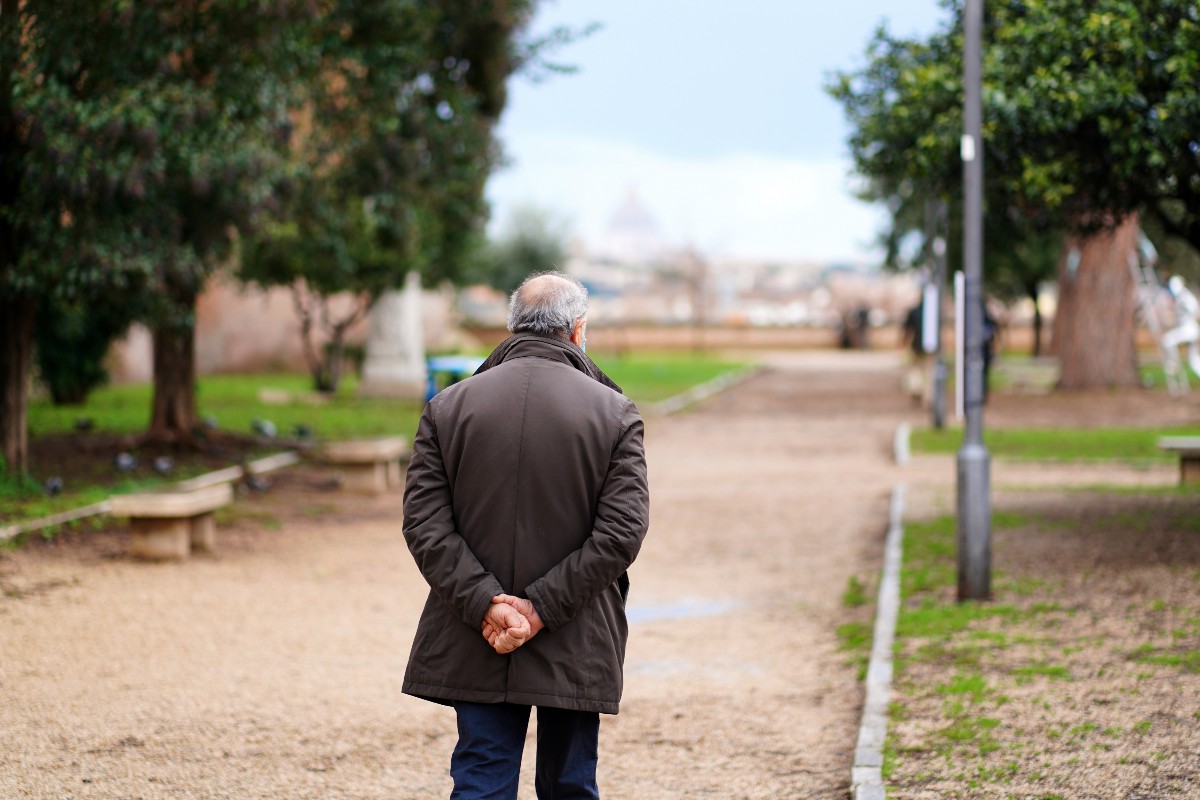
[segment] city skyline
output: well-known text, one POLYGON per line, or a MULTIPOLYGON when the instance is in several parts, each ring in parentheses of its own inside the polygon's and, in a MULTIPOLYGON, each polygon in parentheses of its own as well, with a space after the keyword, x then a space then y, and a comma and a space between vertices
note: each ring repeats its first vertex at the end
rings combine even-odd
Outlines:
POLYGON ((874 239, 884 220, 883 210, 854 198, 842 108, 821 89, 829 73, 861 65, 872 30, 886 18, 893 34, 913 35, 931 32, 943 16, 936 2, 864 0, 825 10, 819 23, 800 3, 707 1, 699 14, 695 5, 672 0, 649 4, 617 0, 603 4, 574 2, 546 3, 531 27, 536 36, 560 24, 579 29, 597 21, 601 29, 551 56, 551 60, 579 67, 577 74, 553 75, 538 84, 520 75, 511 82, 509 105, 497 131, 511 162, 489 181, 488 196, 493 206, 492 231, 501 230, 515 207, 532 204, 562 219, 589 245, 597 244, 626 195, 633 189, 657 223, 668 246, 695 248, 711 256, 870 263, 879 261, 874 239))

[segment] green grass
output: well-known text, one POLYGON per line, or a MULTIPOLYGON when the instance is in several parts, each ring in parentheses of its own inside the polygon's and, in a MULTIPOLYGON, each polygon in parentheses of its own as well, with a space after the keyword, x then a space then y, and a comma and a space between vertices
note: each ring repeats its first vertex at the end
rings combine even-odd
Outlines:
POLYGON ((869 601, 865 586, 856 575, 851 575, 848 580, 847 586, 842 595, 842 601, 843 605, 849 608, 861 607, 869 601))
POLYGON ((746 368, 749 364, 704 353, 676 353, 650 352, 623 356, 594 355, 594 359, 599 367, 622 387, 626 395, 638 403, 661 401, 725 373, 746 368))
POLYGON ((1157 648, 1149 644, 1145 644, 1135 649, 1131 654, 1131 658, 1137 662, 1172 667, 1188 673, 1200 673, 1200 650, 1195 649, 1191 650, 1167 648, 1157 648))
MULTIPOLYGON (((1164 428, 1045 429, 988 429, 985 433, 985 443, 993 457, 1054 461, 1106 460, 1131 461, 1175 461, 1179 456, 1160 450, 1157 446, 1158 437, 1178 435, 1200 435, 1196 426, 1173 426, 1164 428)), ((937 454, 953 454, 961 447, 962 430, 921 428, 912 432, 911 444, 914 452, 937 454)))
MULTIPOLYGON (((292 373, 201 376, 198 383, 197 400, 200 417, 212 415, 221 429, 250 434, 253 419, 267 419, 274 422, 281 435, 289 435, 296 424, 311 427, 318 438, 331 439, 386 435, 413 435, 423 404, 382 398, 364 398, 357 396, 358 377, 346 375, 336 396, 322 399, 312 392, 308 375, 292 373), (266 389, 290 395, 290 401, 283 404, 264 403, 259 394, 266 389)), ((598 364, 637 402, 652 402, 664 399, 724 373, 746 367, 745 363, 702 354, 641 353, 622 357, 598 357, 598 364)), ((128 434, 144 431, 149 422, 152 394, 151 384, 124 384, 97 389, 84 407, 57 407, 44 399, 29 404, 29 428, 31 436, 73 432, 76 419, 91 418, 97 431, 128 434)))
MULTIPOLYGON (((411 435, 421 412, 420 404, 396 400, 357 397, 357 378, 348 375, 336 396, 328 399, 318 397, 312 392, 308 376, 301 374, 240 374, 203 376, 198 381, 197 404, 200 417, 213 416, 219 428, 241 434, 250 434, 253 419, 266 419, 274 423, 280 435, 289 436, 296 425, 308 425, 318 438, 331 439, 386 435, 411 435), (259 394, 265 389, 290 394, 290 401, 283 404, 264 403, 259 394)), ((108 433, 137 433, 146 429, 150 416, 152 389, 151 384, 123 384, 101 388, 93 393, 84 407, 55 407, 47 401, 32 402, 29 409, 29 428, 32 436, 71 432, 77 419, 92 418, 96 430, 108 433)))
MULTIPOLYGON (((271 420, 281 437, 293 437, 296 426, 307 426, 318 439, 329 440, 389 435, 412 438, 425 403, 392 399, 359 397, 357 375, 346 375, 336 396, 320 396, 312 391, 309 375, 298 373, 207 375, 198 379, 197 404, 201 418, 212 417, 220 430, 250 436, 254 419, 271 420), (276 397, 276 402, 265 402, 264 395, 276 397)), ((30 437, 66 436, 135 435, 148 428, 152 398, 152 385, 143 383, 106 386, 93 392, 84 406, 57 407, 45 399, 34 399, 27 410, 30 437), (87 418, 93 423, 93 434, 75 434, 76 421, 87 418)), ((640 353, 621 357, 598 357, 598 363, 636 402, 649 403, 666 398, 727 372, 744 368, 748 364, 705 354, 677 353, 640 353)), ((35 519, 102 501, 113 494, 142 490, 168 482, 151 474, 115 484, 95 485, 70 480, 67 492, 54 498, 45 495, 39 482, 24 476, 5 476, 0 469, 0 518, 6 522, 35 519)), ((190 466, 180 457, 180 465, 169 481, 177 481, 207 470, 190 466)), ((35 462, 30 467, 40 479, 57 473, 61 466, 35 462)), ((279 449, 267 444, 262 452, 279 449)))

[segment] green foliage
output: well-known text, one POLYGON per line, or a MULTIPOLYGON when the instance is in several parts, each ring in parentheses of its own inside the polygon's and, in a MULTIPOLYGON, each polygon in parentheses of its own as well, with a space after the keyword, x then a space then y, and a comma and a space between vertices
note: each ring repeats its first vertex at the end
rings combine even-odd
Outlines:
MULTIPOLYGON (((39 305, 58 302, 90 304, 99 298, 113 297, 142 312, 160 338, 190 346, 195 300, 208 277, 229 253, 237 232, 248 233, 275 200, 283 169, 279 131, 288 124, 293 89, 309 54, 311 7, 309 0, 249 0, 201 4, 159 0, 66 0, 54 3, 16 2, 0 16, 0 171, 0 300, 39 305)), ((170 419, 155 420, 167 433, 186 434, 191 425, 192 363, 180 359, 174 375, 157 375, 165 392, 185 398, 170 419)), ((23 376, 4 374, 2 392, 24 404, 23 376)), ((5 427, 0 443, 8 453, 20 451, 5 427)), ((0 341, 1 348, 25 348, 21 342, 0 341)))
POLYGON ((532 12, 532 0, 443 4, 388 0, 373 3, 335 2, 314 20, 314 36, 295 125, 289 130, 290 191, 274 222, 243 243, 240 272, 245 281, 294 287, 309 367, 318 391, 337 391, 343 335, 383 290, 402 286, 406 272, 422 273, 427 282, 457 278, 487 214, 482 190, 500 152, 491 130, 505 103, 505 81, 521 62, 517 41, 532 12), (359 304, 339 319, 330 318, 328 297, 338 291, 359 294, 359 304), (310 342, 320 319, 334 347, 323 355, 310 342))
MULTIPOLYGON (((1190 0, 1050 0, 1039 3, 987 3, 983 62, 984 150, 989 281, 1028 286, 1048 275, 1055 238, 1066 227, 1093 229, 1142 209, 1154 215, 1164 232, 1181 236, 1200 248, 1200 147, 1194 134, 1200 127, 1200 108, 1194 89, 1200 79, 1200 12, 1190 0)), ((852 131, 849 142, 857 171, 867 179, 864 197, 888 202, 894 217, 887 236, 890 262, 897 262, 904 239, 922 228, 921 206, 932 197, 958 202, 962 181, 959 141, 962 130, 962 3, 946 2, 947 21, 925 40, 896 38, 881 26, 867 47, 867 66, 833 75, 826 89, 842 104, 852 131)))
POLYGON ((91 391, 107 382, 108 374, 102 362, 112 342, 126 331, 134 314, 128 303, 109 297, 96 298, 92 303, 69 302, 55 298, 48 299, 39 306, 35 333, 38 373, 56 405, 78 405, 83 403, 91 391))
POLYGON ((467 278, 493 287, 510 295, 525 277, 532 273, 563 268, 567 254, 567 228, 564 222, 545 210, 530 206, 515 209, 498 238, 480 245, 469 265, 467 278))
POLYGON ((16 243, 10 262, 0 265, 0 290, 52 292, 67 297, 105 292, 156 297, 160 316, 177 322, 190 316, 190 307, 171 306, 170 299, 182 292, 194 294, 228 248, 233 228, 245 228, 270 199, 277 165, 275 131, 285 121, 295 64, 303 62, 305 2, 237 2, 199 7, 160 0, 140 3, 75 1, 55 4, 53 14, 43 4, 23 3, 17 21, 27 32, 10 45, 14 66, 8 99, 15 120, 13 162, 21 172, 1 215, 16 243))

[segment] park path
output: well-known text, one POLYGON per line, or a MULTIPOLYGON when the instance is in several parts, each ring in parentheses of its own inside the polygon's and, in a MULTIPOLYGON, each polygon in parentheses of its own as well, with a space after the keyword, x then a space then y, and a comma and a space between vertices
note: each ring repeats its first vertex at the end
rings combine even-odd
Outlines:
MULTIPOLYGON (((175 565, 128 562, 120 532, 69 536, 0 555, 0 798, 423 798, 448 796, 447 760, 455 738, 452 711, 401 695, 402 672, 425 589, 399 535, 399 495, 354 501, 321 491, 313 476, 297 471, 267 495, 243 499, 220 534, 218 555, 175 565)), ((623 712, 602 722, 601 787, 609 798, 828 798, 845 796, 862 688, 838 646, 835 628, 848 614, 839 601, 851 575, 873 582, 884 533, 888 491, 899 476, 889 457, 895 424, 913 415, 898 392, 900 364, 894 354, 813 352, 767 356, 771 370, 685 414, 646 417, 653 510, 650 536, 631 574, 631 635, 623 712)), ((530 769, 521 796, 533 798, 530 769)))

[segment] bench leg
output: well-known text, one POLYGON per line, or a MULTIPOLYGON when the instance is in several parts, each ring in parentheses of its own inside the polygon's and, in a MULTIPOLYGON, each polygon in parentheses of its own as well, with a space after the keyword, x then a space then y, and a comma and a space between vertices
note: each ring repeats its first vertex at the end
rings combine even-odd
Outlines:
POLYGON ((369 464, 347 464, 341 466, 342 484, 344 488, 353 491, 374 494, 384 493, 388 486, 388 469, 383 461, 369 464))
POLYGON ((1189 457, 1183 456, 1180 461, 1180 481, 1181 485, 1186 484, 1200 483, 1200 457, 1189 457))
POLYGON ((182 560, 188 556, 191 527, 191 521, 185 518, 136 518, 131 518, 131 529, 130 552, 134 557, 149 560, 182 560))
POLYGON ((399 458, 387 461, 387 478, 386 482, 388 487, 399 487, 402 483, 402 474, 399 458))
POLYGON ((215 548, 215 514, 211 512, 198 515, 190 519, 190 547, 193 552, 199 552, 212 553, 215 548))

